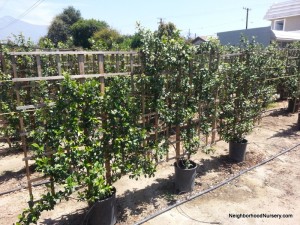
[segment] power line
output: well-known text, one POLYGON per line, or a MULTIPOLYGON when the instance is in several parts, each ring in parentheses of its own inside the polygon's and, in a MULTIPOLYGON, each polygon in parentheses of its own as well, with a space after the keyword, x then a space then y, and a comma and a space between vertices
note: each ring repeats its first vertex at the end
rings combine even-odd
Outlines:
POLYGON ((8 27, 17 22, 22 18, 28 14, 34 9, 40 5, 43 1, 46 1, 44 0, 39 0, 37 1, 32 5, 24 12, 17 17, 17 18, 13 20, 5 26, 1 28, 0 29, 1 30, 2 30, 8 27))

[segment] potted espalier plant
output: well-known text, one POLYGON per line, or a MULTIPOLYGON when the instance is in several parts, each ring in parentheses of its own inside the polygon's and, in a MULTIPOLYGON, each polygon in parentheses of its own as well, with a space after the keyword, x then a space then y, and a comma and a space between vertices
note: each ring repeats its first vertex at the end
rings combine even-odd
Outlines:
POLYGON ((136 108, 138 105, 135 98, 129 96, 130 88, 129 78, 112 78, 107 82, 108 86, 104 95, 100 91, 100 83, 94 79, 89 79, 84 82, 76 81, 67 76, 61 84, 55 105, 44 108, 37 112, 37 119, 40 123, 38 129, 32 134, 36 142, 33 146, 35 151, 37 170, 45 175, 49 175, 55 183, 61 187, 58 192, 50 191, 46 194, 42 195, 40 199, 29 205, 19 217, 18 225, 36 223, 42 211, 53 209, 57 202, 63 199, 67 200, 72 193, 77 193, 79 199, 88 203, 89 209, 83 222, 90 225, 112 225, 116 223, 116 209, 115 202, 116 190, 112 183, 125 174, 129 174, 131 178, 137 178, 142 173, 151 177, 155 171, 155 165, 152 160, 144 157, 144 152, 141 144, 145 137, 144 131, 139 127, 137 117, 139 112, 136 108), (46 156, 48 151, 54 152, 52 157, 46 156))
POLYGON ((259 46, 247 42, 242 50, 242 52, 229 57, 228 62, 223 62, 219 73, 224 75, 220 99, 220 129, 219 131, 222 139, 229 143, 229 157, 236 162, 244 162, 247 143, 246 135, 253 130, 255 121, 262 111, 266 101, 265 97, 268 87, 264 85, 264 79, 260 73, 260 69, 265 63, 260 56, 259 46))
MULTIPOLYGON (((163 79, 162 85, 157 85, 160 90, 155 89, 156 93, 151 94, 157 97, 157 110, 160 116, 160 120, 169 129, 170 133, 176 132, 176 162, 174 162, 175 175, 174 176, 175 190, 180 193, 192 191, 196 174, 197 164, 190 159, 191 155, 194 154, 199 147, 199 139, 192 124, 192 120, 197 110, 196 103, 196 99, 193 94, 192 76, 190 76, 190 60, 194 50, 193 46, 187 44, 184 39, 180 37, 179 32, 171 23, 166 24, 161 24, 158 29, 154 34, 149 31, 145 32, 141 31, 143 38, 143 48, 141 49, 143 57, 145 73, 153 76, 157 83, 163 79), (180 153, 181 142, 183 140, 184 155, 180 153), (174 131, 172 127, 175 127, 174 131)), ((168 151, 169 145, 169 137, 165 138, 160 145, 165 147, 165 151, 168 151)))

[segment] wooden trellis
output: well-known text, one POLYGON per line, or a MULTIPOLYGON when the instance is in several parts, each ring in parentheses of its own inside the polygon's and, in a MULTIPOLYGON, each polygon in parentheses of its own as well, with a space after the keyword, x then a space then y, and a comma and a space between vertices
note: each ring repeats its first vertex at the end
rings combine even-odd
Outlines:
MULTIPOLYGON (((30 131, 26 124, 32 120, 34 124, 33 112, 38 108, 44 106, 43 102, 33 103, 21 100, 24 93, 24 88, 32 88, 39 82, 58 82, 64 79, 63 72, 72 73, 71 78, 83 80, 87 78, 98 78, 101 85, 100 91, 105 94, 105 80, 110 77, 117 76, 131 76, 131 84, 132 94, 141 98, 141 123, 144 128, 149 125, 153 128, 151 133, 148 133, 148 138, 143 145, 147 145, 146 141, 153 140, 157 143, 159 139, 162 135, 166 137, 170 144, 174 145, 177 158, 184 154, 181 144, 181 131, 186 128, 189 124, 173 125, 169 125, 162 121, 158 112, 152 111, 146 107, 147 100, 154 97, 149 95, 142 88, 140 93, 136 92, 135 76, 141 76, 142 70, 138 52, 108 52, 96 51, 92 52, 76 51, 63 51, 59 52, 13 52, 9 53, 11 58, 13 79, 17 102, 17 111, 19 112, 20 130, 20 134, 24 156, 29 193, 33 196, 32 185, 38 183, 49 182, 49 178, 37 177, 32 177, 29 167, 29 160, 33 159, 29 154, 27 135, 30 131), (31 115, 25 121, 24 112, 31 115), (21 58, 25 58, 26 64, 21 58)), ((222 104, 219 99, 219 94, 217 90, 213 96, 213 115, 211 115, 213 121, 210 133, 202 137, 200 126, 201 122, 201 116, 206 106, 204 102, 198 102, 198 111, 192 121, 198 128, 198 133, 207 145, 213 144, 221 138, 218 135, 218 122, 217 112, 218 104, 222 104)), ((220 61, 230 62, 235 57, 242 57, 242 53, 238 53, 227 55, 212 54, 211 52, 203 53, 203 58, 195 58, 190 63, 190 67, 189 76, 193 76, 197 71, 193 71, 193 63, 200 63, 207 65, 210 71, 214 61, 218 65, 220 61)), ((298 67, 298 71, 300 71, 300 54, 294 52, 293 56, 289 55, 287 65, 292 64, 291 59, 298 67)), ((109 171, 110 163, 109 160, 105 162, 108 173, 109 171)), ((171 158, 167 151, 165 159, 168 160, 171 158)), ((52 190, 54 193, 54 185, 50 178, 52 190)), ((152 157, 151 151, 147 153, 147 157, 152 157)), ((296 76, 293 74, 288 74, 285 76, 296 76)), ((49 157, 54 153, 49 152, 49 157)), ((168 74, 166 74, 166 79, 168 79, 168 74)), ((107 177, 111 176, 107 173, 107 177)))
MULTIPOLYGON (((104 93, 105 85, 105 78, 113 76, 120 76, 124 75, 133 76, 134 70, 139 67, 139 60, 136 52, 69 52, 13 52, 8 54, 11 56, 13 78, 12 81, 15 85, 15 89, 17 101, 17 109, 19 112, 20 130, 20 134, 24 155, 24 159, 26 168, 26 172, 29 194, 33 197, 32 185, 37 182, 42 183, 49 182, 49 178, 39 177, 32 178, 29 167, 29 160, 33 160, 33 157, 29 156, 29 152, 27 140, 28 131, 26 129, 26 122, 23 115, 24 112, 34 112, 36 109, 44 106, 44 104, 24 104, 21 99, 21 95, 22 87, 31 87, 30 82, 51 81, 59 81, 64 79, 63 72, 64 71, 70 72, 71 68, 73 72, 79 72, 70 76, 74 79, 99 78, 99 82, 101 83, 101 92, 104 93), (43 63, 49 62, 51 58, 53 59, 56 75, 48 76, 44 76, 46 71, 43 71, 43 63), (105 73, 105 58, 112 56, 116 59, 112 66, 115 68, 116 73, 105 73), (31 57, 33 63, 32 64, 30 69, 18 65, 18 61, 19 57, 31 57), (119 57, 126 58, 127 65, 123 65, 123 70, 127 70, 127 72, 120 72, 120 64, 119 57), (77 57, 77 65, 73 62, 65 61, 70 59, 71 56, 73 61, 77 57), (49 61, 45 61, 45 57, 48 57, 49 61), (27 77, 27 75, 26 71, 31 76, 27 77)), ((54 192, 54 184, 52 179, 50 177, 51 191, 54 192)), ((49 152, 49 158, 53 153, 49 152)))
MULTIPOLYGON (((131 76, 131 83, 132 93, 135 94, 134 76, 141 74, 139 55, 135 52, 82 52, 78 51, 54 52, 38 52, 13 52, 9 53, 11 58, 13 79, 16 94, 17 104, 16 108, 19 113, 20 129, 20 134, 24 156, 29 194, 33 197, 32 185, 39 183, 51 182, 52 193, 54 190, 54 184, 51 178, 37 177, 32 177, 29 167, 29 161, 35 159, 29 153, 27 137, 30 131, 26 126, 26 122, 24 118, 24 113, 28 113, 32 116, 36 109, 44 106, 44 103, 34 104, 22 101, 22 88, 30 88, 34 87, 34 82, 55 82, 64 79, 63 72, 72 72, 71 79, 99 78, 101 85, 101 92, 104 93, 105 87, 105 79, 114 76, 131 76), (110 73, 105 73, 106 68, 114 71, 110 73), (26 65, 21 59, 25 57, 26 65)), ((186 124, 179 126, 167 126, 160 121, 160 116, 157 112, 153 112, 146 110, 145 105, 146 100, 149 96, 145 93, 139 93, 142 100, 142 114, 141 119, 143 127, 150 123, 154 128, 152 133, 148 134, 148 140, 153 139, 156 143, 162 134, 168 138, 175 135, 175 140, 170 139, 170 144, 175 144, 176 158, 183 154, 181 144, 180 130, 185 128, 186 124), (173 134, 172 129, 175 131, 173 134)), ((216 142, 217 124, 216 120, 212 129, 211 139, 211 143, 216 142)), ((201 121, 201 110, 199 113, 198 118, 195 118, 194 123, 198 123, 201 121)), ((106 162, 107 171, 109 171, 109 161, 106 162)), ((169 154, 166 152, 166 160, 170 159, 169 154)), ((206 137, 206 144, 209 144, 208 135, 206 137)), ((48 152, 49 158, 54 152, 48 152)), ((217 104, 217 93, 214 100, 217 104)), ((152 157, 151 151, 147 156, 152 157)), ((202 106, 198 106, 200 110, 202 106)))

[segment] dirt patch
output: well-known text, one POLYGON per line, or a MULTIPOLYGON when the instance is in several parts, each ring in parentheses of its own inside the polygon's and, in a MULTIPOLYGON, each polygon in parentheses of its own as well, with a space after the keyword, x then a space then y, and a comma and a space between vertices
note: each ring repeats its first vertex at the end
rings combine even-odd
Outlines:
MULTIPOLYGON (((246 157, 246 161, 238 164, 232 162, 228 157, 228 144, 220 140, 214 147, 215 152, 209 155, 199 152, 191 158, 199 165, 197 171, 196 184, 193 192, 179 195, 175 193, 173 181, 174 168, 172 160, 160 164, 155 177, 147 179, 143 178, 137 181, 124 177, 115 183, 117 190, 118 224, 133 224, 154 213, 188 197, 196 194, 229 178, 243 170, 253 166, 265 159, 283 150, 291 147, 299 143, 300 135, 296 125, 298 115, 286 113, 285 109, 287 102, 278 103, 276 108, 265 113, 260 123, 247 138, 249 142, 246 157)), ((283 155, 273 161, 245 174, 221 188, 195 199, 145 223, 148 224, 171 224, 175 223, 186 224, 214 223, 227 224, 296 224, 300 219, 300 184, 299 180, 300 174, 299 153, 300 147, 283 155), (229 218, 229 213, 286 213, 293 214, 294 218, 285 220, 263 219, 239 219, 229 218)), ((82 202, 77 202, 75 198, 67 202, 63 201, 52 211, 42 213, 39 224, 74 225, 81 225, 87 211, 87 205, 82 202)), ((21 153, 0 156, 0 192, 13 188, 26 185, 26 178, 24 174, 24 164, 21 153)), ((16 221, 17 215, 21 213, 23 208, 27 206, 28 190, 23 190, 0 196, 0 224, 11 224, 16 221)), ((34 187, 34 192, 38 195, 46 191, 45 186, 34 187)))

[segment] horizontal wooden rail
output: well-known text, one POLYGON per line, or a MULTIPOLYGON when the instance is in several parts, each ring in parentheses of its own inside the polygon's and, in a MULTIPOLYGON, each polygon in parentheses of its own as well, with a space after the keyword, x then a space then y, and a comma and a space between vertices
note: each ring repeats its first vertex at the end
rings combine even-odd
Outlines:
POLYGON ((36 109, 41 108, 47 106, 52 106, 56 103, 51 102, 53 103, 45 104, 47 103, 43 103, 35 105, 31 105, 17 106, 16 109, 20 111, 21 110, 36 109))
MULTIPOLYGON (((73 79, 84 79, 91 78, 106 77, 121 76, 128 75, 132 74, 129 72, 126 72, 122 73, 112 73, 94 74, 74 75, 71 75, 70 78, 73 79)), ((19 78, 13 78, 12 81, 16 83, 17 82, 42 81, 58 80, 62 80, 66 77, 62 76, 51 76, 47 77, 37 77, 19 78)))
POLYGON ((7 54, 12 56, 27 55, 94 55, 98 54, 103 55, 131 55, 129 54, 137 55, 138 53, 134 51, 35 51, 31 52, 11 52, 7 54))

